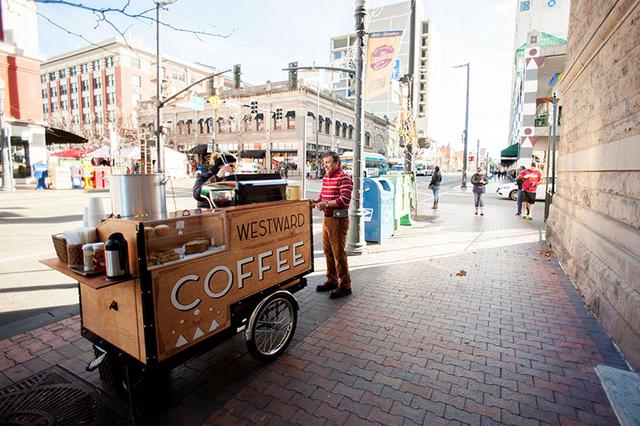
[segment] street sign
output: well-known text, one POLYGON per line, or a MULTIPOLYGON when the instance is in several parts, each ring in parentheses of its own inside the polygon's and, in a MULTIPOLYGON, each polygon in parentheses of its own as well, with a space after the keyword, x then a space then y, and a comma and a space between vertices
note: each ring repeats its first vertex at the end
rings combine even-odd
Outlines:
POLYGON ((212 95, 211 97, 210 95, 207 101, 207 102, 212 105, 213 109, 217 109, 221 103, 221 101, 220 97, 216 95, 212 95))

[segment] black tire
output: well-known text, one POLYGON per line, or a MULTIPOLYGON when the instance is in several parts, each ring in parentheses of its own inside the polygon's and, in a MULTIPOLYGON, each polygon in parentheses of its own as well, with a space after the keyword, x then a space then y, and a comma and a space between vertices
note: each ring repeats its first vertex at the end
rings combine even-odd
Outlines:
MULTIPOLYGON (((102 381, 118 393, 121 393, 125 391, 124 380, 125 382, 124 364, 122 358, 118 356, 118 354, 114 352, 108 352, 105 358, 98 367, 99 376, 102 381)), ((101 355, 103 352, 98 349, 94 346, 94 353, 96 357, 101 355)))
POLYGON ((261 362, 270 362, 282 355, 290 343, 294 335, 297 324, 297 309, 298 305, 295 299, 289 292, 283 291, 279 291, 269 296, 259 303, 252 313, 245 335, 246 342, 249 353, 257 360, 261 362), (288 320, 282 329, 273 331, 274 325, 267 322, 277 323, 280 314, 285 314, 283 320, 288 320), (272 342, 267 341, 266 333, 276 333, 275 337, 272 342))
POLYGON ((509 194, 509 198, 514 201, 517 201, 518 197, 518 191, 516 190, 512 190, 509 194))

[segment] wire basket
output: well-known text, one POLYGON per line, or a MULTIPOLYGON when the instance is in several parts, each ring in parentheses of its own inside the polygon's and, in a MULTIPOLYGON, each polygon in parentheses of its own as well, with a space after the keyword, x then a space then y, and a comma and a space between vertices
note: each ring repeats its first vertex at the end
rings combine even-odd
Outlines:
POLYGON ((69 267, 83 267, 84 265, 83 251, 82 248, 83 244, 67 244, 67 263, 69 267))
POLYGON ((67 264, 68 259, 67 254, 67 243, 62 234, 52 234, 52 239, 55 251, 58 258, 63 264, 67 264))

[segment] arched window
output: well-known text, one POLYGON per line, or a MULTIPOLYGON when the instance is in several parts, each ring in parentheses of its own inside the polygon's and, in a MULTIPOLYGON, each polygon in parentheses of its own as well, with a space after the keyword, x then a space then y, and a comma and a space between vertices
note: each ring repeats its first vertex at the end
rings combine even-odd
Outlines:
POLYGON ((203 134, 204 132, 204 119, 200 118, 197 123, 198 127, 198 132, 199 134, 203 134))
POLYGON ((338 137, 340 136, 340 132, 341 128, 342 125, 340 121, 336 120, 335 127, 335 136, 338 137))
POLYGON ((178 133, 179 135, 183 135, 184 131, 185 124, 184 120, 179 120, 177 123, 178 133))
POLYGON ((211 134, 213 130, 213 119, 212 117, 208 117, 205 121, 206 128, 206 132, 207 134, 211 134))
POLYGON ((187 135, 190 135, 192 133, 193 121, 192 119, 187 119, 186 122, 187 135))

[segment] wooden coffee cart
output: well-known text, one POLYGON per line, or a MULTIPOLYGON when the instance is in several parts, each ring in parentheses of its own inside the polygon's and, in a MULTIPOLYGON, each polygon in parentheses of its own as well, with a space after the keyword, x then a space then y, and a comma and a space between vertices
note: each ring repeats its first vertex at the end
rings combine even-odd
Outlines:
POLYGON ((308 201, 277 201, 218 209, 207 212, 189 211, 172 213, 161 219, 146 218, 142 220, 110 219, 96 227, 99 241, 105 241, 115 232, 121 232, 127 241, 130 273, 130 278, 110 281, 103 275, 92 277, 81 276, 55 258, 41 262, 79 281, 82 335, 94 343, 97 358, 88 368, 99 368, 102 377, 131 390, 133 385, 131 378, 137 374, 145 375, 172 367, 211 348, 242 331, 250 353, 260 361, 269 361, 283 354, 296 329, 298 304, 292 294, 306 286, 305 275, 313 271, 313 243, 311 205, 308 201))

